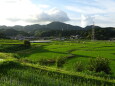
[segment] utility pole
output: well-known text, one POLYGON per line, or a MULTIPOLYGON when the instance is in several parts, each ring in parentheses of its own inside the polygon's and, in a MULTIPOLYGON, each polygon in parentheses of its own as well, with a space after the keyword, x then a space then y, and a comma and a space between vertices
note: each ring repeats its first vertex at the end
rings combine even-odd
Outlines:
POLYGON ((64 30, 62 26, 61 38, 63 37, 63 30, 64 30))
POLYGON ((93 20, 92 31, 92 41, 96 40, 95 39, 95 24, 93 20))
POLYGON ((68 29, 68 23, 67 25, 67 31, 68 29))

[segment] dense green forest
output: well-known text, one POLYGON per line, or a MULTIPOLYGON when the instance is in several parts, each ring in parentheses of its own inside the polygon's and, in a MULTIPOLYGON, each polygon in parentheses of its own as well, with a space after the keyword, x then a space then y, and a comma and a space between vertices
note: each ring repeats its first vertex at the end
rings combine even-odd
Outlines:
MULTIPOLYGON (((0 38, 8 38, 12 36, 16 36, 20 34, 24 36, 28 36, 27 37, 29 36, 42 37, 67 37, 74 36, 78 35, 80 37, 78 38, 87 39, 91 39, 92 33, 92 26, 88 26, 84 28, 78 26, 74 26, 67 24, 59 22, 52 22, 52 23, 45 25, 41 25, 37 24, 24 26, 19 26, 19 25, 10 27, 8 26, 0 26, 0 38)), ((95 26, 95 39, 100 40, 108 40, 115 37, 115 28, 111 27, 101 28, 103 27, 95 26)))

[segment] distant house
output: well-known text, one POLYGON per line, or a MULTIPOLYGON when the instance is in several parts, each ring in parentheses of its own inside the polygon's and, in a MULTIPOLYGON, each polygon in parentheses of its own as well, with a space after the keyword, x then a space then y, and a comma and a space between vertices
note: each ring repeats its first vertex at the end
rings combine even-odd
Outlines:
POLYGON ((25 38, 26 37, 21 34, 19 34, 13 39, 20 40, 24 40, 25 38))
POLYGON ((31 40, 40 39, 37 37, 32 36, 28 37, 25 37, 25 40, 31 40))
POLYGON ((39 37, 30 36, 28 37, 24 36, 20 34, 16 36, 15 39, 20 40, 32 40, 39 39, 39 37))
POLYGON ((114 40, 115 42, 115 38, 110 38, 110 41, 114 40))
POLYGON ((11 39, 22 40, 49 40, 54 38, 51 37, 40 37, 30 36, 26 37, 28 36, 24 36, 21 34, 16 35, 18 36, 12 36, 8 37, 11 39))
POLYGON ((16 38, 13 36, 7 36, 7 38, 14 39, 16 38))
POLYGON ((74 35, 76 36, 73 35, 69 37, 71 38, 69 39, 79 39, 79 35, 74 35))

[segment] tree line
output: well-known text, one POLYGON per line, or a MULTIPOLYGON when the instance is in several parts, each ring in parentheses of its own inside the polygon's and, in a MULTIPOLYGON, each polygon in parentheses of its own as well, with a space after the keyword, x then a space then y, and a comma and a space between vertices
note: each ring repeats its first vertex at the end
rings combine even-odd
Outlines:
MULTIPOLYGON (((78 38, 87 39, 91 39, 92 35, 92 27, 90 26, 91 27, 87 27, 83 29, 66 29, 62 30, 47 28, 36 29, 26 32, 28 31, 19 31, 12 28, 8 29, 0 29, 0 38, 9 38, 11 36, 16 36, 20 34, 24 36, 28 36, 43 37, 67 37, 74 36, 78 35, 80 37, 78 38)), ((107 27, 109 28, 105 28, 97 27, 96 25, 95 30, 95 39, 98 40, 108 40, 115 37, 115 28, 107 27)))

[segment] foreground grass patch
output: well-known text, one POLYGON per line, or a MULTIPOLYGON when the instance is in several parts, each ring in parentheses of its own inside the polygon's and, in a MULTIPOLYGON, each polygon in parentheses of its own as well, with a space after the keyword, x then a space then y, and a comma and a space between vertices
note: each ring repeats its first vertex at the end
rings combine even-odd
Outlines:
POLYGON ((11 62, 5 62, 1 64, 0 63, 0 67, 2 71, 0 73, 1 78, 0 79, 0 83, 1 81, 0 85, 6 85, 19 86, 17 85, 22 86, 34 86, 32 85, 37 86, 41 86, 39 85, 46 86, 61 86, 59 85, 64 86, 92 86, 90 85, 97 86, 113 86, 115 85, 115 81, 114 80, 106 79, 99 77, 97 77, 86 75, 82 73, 78 73, 70 72, 62 70, 49 67, 41 66, 37 65, 33 65, 25 63, 19 64, 20 63, 9 61, 11 62))

